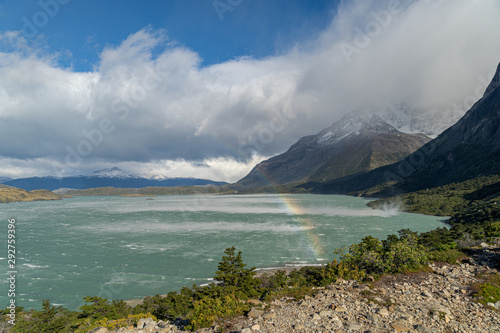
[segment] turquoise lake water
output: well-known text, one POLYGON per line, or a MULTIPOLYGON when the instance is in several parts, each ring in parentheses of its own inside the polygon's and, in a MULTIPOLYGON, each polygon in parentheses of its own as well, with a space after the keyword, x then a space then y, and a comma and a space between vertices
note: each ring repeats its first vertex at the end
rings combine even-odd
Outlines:
MULTIPOLYGON (((258 268, 281 267, 289 265, 322 264, 334 258, 333 249, 357 242, 367 235, 383 238, 405 228, 421 232, 444 226, 442 218, 398 212, 394 210, 376 210, 366 207, 367 199, 332 195, 238 195, 214 196, 158 196, 151 199, 144 197, 79 197, 57 201, 1 204, 2 234, 7 244, 8 219, 16 218, 16 304, 28 308, 41 308, 41 299, 50 299, 51 303, 75 310, 84 303, 82 298, 86 296, 99 296, 111 299, 133 299, 178 290, 182 287, 208 283, 216 270, 225 248, 233 246, 242 251, 244 262, 258 268)), ((6 296, 9 286, 6 279, 2 279, 0 286, 0 306, 5 309, 10 299, 6 296)), ((7 245, 0 252, 0 273, 9 271, 7 260, 7 245)))

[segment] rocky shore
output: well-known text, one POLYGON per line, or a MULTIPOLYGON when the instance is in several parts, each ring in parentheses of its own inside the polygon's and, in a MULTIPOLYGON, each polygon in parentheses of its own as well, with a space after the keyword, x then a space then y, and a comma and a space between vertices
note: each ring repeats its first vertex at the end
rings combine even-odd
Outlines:
MULTIPOLYGON (((268 275, 274 275, 276 272, 281 271, 285 271, 286 275, 290 274, 292 271, 299 270, 303 267, 307 266, 305 265, 296 265, 294 266, 288 266, 277 268, 269 268, 257 269, 256 272, 255 277, 260 277, 267 274, 268 275)), ((125 300, 125 303, 130 306, 134 307, 143 303, 144 299, 145 298, 141 298, 139 299, 125 300)), ((162 297, 166 297, 168 295, 163 293, 162 297)))
MULTIPOLYGON (((266 304, 255 303, 255 308, 245 316, 236 318, 219 326, 199 330, 198 333, 207 333, 218 332, 222 329, 229 332, 251 333, 256 332, 374 332, 500 332, 500 302, 486 306, 475 302, 472 296, 472 286, 480 281, 485 274, 498 274, 497 267, 500 254, 500 247, 484 245, 470 252, 472 257, 459 265, 429 264, 429 270, 424 272, 383 276, 378 282, 362 284, 352 281, 339 281, 325 289, 319 289, 316 295, 300 301, 286 298, 278 299, 266 304)), ((146 319, 140 321, 137 327, 124 328, 112 332, 129 333, 160 333, 181 331, 183 323, 179 321, 170 323, 146 319)), ((96 333, 110 333, 107 329, 102 328, 92 331, 96 333)))

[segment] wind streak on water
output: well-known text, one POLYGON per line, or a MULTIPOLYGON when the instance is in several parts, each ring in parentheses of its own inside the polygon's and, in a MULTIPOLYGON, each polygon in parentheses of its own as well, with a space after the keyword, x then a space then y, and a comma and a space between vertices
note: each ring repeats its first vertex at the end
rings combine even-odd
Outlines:
MULTIPOLYGON (((442 225, 433 217, 408 214, 390 214, 365 208, 365 199, 337 196, 294 195, 286 198, 286 205, 279 195, 253 195, 249 196, 169 196, 153 198, 83 197, 54 202, 16 203, 2 206, 1 219, 16 217, 19 240, 16 247, 19 251, 18 274, 19 296, 16 300, 20 306, 40 308, 42 299, 48 299, 73 310, 82 305, 84 296, 100 296, 113 299, 129 299, 165 293, 193 283, 202 284, 213 276, 225 248, 233 245, 242 250, 245 264, 262 268, 299 264, 318 264, 333 259, 333 249, 361 240, 367 234, 382 238, 403 228, 425 231, 442 225), (315 236, 327 253, 318 258, 311 252, 311 235, 315 236), (287 205, 294 205, 301 214, 298 218, 291 213, 287 205), (309 222, 306 228, 301 222, 305 217, 309 222)), ((0 304, 6 305, 8 301, 4 293, 0 293, 0 304)), ((7 291, 7 279, 0 281, 0 288, 7 291)), ((0 264, 6 273, 6 259, 0 259, 0 264)))

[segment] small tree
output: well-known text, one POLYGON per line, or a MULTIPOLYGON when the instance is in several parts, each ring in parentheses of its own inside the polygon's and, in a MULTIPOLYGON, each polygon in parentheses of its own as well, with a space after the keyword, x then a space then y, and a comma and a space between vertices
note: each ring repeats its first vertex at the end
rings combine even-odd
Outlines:
POLYGON ((241 255, 241 251, 240 250, 236 256, 235 251, 235 247, 233 247, 224 249, 225 256, 221 257, 223 261, 219 262, 218 269, 215 273, 214 281, 215 280, 223 283, 224 287, 228 287, 240 291, 249 296, 256 294, 255 289, 259 282, 258 280, 254 278, 255 274, 255 267, 248 269, 244 268, 247 266, 243 262, 241 255))
POLYGON ((84 305, 79 308, 82 312, 80 316, 82 318, 90 318, 94 320, 98 320, 104 318, 111 320, 119 319, 128 315, 132 313, 131 308, 123 301, 112 300, 114 301, 109 302, 106 298, 86 296, 88 297, 83 298, 87 304, 84 305))
POLYGON ((53 332, 63 332, 67 328, 70 312, 64 308, 51 305, 49 300, 42 300, 42 311, 32 311, 30 318, 23 318, 17 322, 13 328, 12 332, 22 332, 20 333, 35 332, 46 333, 53 332))

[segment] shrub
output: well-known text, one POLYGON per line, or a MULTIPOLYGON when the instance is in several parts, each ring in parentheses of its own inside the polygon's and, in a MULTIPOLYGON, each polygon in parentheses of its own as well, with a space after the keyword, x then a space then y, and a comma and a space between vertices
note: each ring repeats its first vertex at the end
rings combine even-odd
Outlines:
POLYGON ((429 260, 426 248, 418 243, 417 233, 406 230, 401 230, 399 239, 396 235, 390 235, 387 240, 381 242, 376 238, 369 236, 364 238, 361 243, 351 245, 347 250, 343 249, 335 251, 341 255, 341 264, 337 263, 337 267, 331 266, 329 275, 332 275, 337 270, 339 274, 348 276, 351 274, 361 275, 366 274, 380 275, 386 273, 398 273, 421 268, 422 264, 429 260))
POLYGON ((366 272, 370 274, 381 274, 385 272, 383 258, 382 259, 383 248, 382 244, 378 239, 371 236, 363 238, 362 243, 354 244, 348 247, 346 252, 344 248, 336 251, 339 254, 341 254, 341 259, 349 270, 353 270, 358 269, 366 272))
POLYGON ((294 286, 323 286, 323 273, 322 275, 323 268, 316 266, 307 266, 303 267, 299 270, 292 271, 289 276, 289 285, 294 286))
POLYGON ((49 300, 42 300, 42 311, 32 311, 26 316, 21 319, 21 317, 17 317, 16 325, 12 327, 12 332, 18 333, 41 332, 39 333, 58 332, 64 332, 68 330, 70 324, 67 317, 70 315, 70 311, 60 307, 56 307, 51 305, 49 300))
POLYGON ((129 315, 125 318, 118 319, 114 320, 109 320, 106 318, 101 319, 92 324, 87 321, 78 327, 75 333, 81 333, 88 332, 94 329, 101 327, 107 328, 109 330, 117 330, 123 327, 137 326, 138 320, 143 319, 152 318, 153 320, 157 320, 157 318, 148 312, 147 314, 143 314, 129 315))
POLYGON ((361 270, 357 267, 351 267, 344 261, 338 261, 335 259, 324 267, 322 272, 324 284, 331 284, 335 282, 339 279, 350 280, 363 280, 367 275, 365 271, 361 270))
POLYGON ((79 308, 82 312, 79 318, 89 318, 92 320, 98 320, 104 318, 111 320, 122 318, 132 313, 131 307, 127 305, 124 301, 118 300, 113 300, 109 303, 107 299, 99 297, 92 297, 88 296, 83 298, 87 304, 84 305, 79 308))
POLYGON ((485 228, 486 236, 489 237, 500 237, 500 221, 496 221, 498 222, 493 222, 490 224, 485 228))
POLYGON ((290 279, 287 275, 285 270, 279 270, 274 273, 275 274, 270 275, 266 273, 260 279, 261 281, 260 288, 266 290, 280 290, 284 288, 288 285, 290 279))
POLYGON ((485 305, 488 303, 494 303, 500 300, 500 275, 496 274, 492 274, 484 277, 484 281, 482 283, 473 285, 472 288, 474 292, 474 296, 478 299, 479 302, 485 305))
POLYGON ((189 288, 185 287, 181 289, 180 293, 174 292, 167 293, 167 296, 163 297, 159 295, 146 297, 142 303, 134 308, 134 314, 143 313, 150 313, 159 319, 164 320, 172 320, 179 317, 185 317, 191 311, 193 300, 195 296, 195 292, 189 288))
POLYGON ((396 273, 420 269, 424 263, 428 261, 428 257, 427 250, 421 245, 417 244, 417 239, 413 234, 406 237, 403 237, 398 241, 388 247, 384 252, 382 256, 385 264, 384 267, 385 271, 391 273, 396 273))
POLYGON ((209 326, 216 322, 219 322, 230 317, 242 315, 247 311, 249 306, 241 302, 234 297, 228 295, 222 298, 205 298, 195 302, 193 310, 189 316, 189 325, 186 327, 191 330, 194 330, 209 326))

